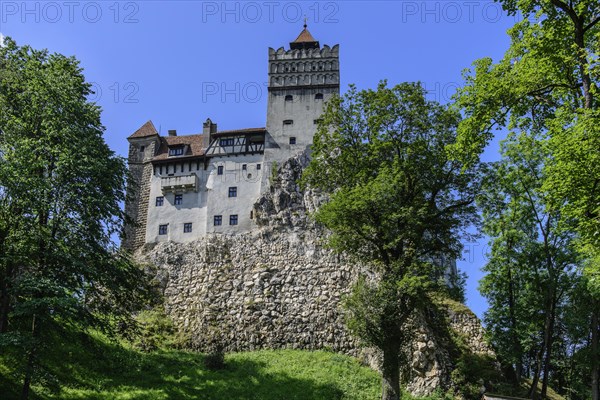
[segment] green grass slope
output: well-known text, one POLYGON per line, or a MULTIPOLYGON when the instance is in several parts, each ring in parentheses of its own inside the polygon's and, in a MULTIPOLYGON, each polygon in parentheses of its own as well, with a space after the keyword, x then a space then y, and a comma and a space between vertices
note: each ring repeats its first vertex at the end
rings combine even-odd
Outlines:
MULTIPOLYGON (((89 335, 76 335, 57 342, 62 344, 52 347, 46 354, 45 370, 38 372, 38 383, 34 388, 35 395, 31 399, 145 399, 192 399, 213 400, 254 399, 258 400, 365 399, 376 399, 380 397, 380 379, 378 374, 352 358, 325 351, 310 352, 293 350, 261 351, 229 354, 225 356, 226 368, 218 371, 209 371, 204 365, 204 356, 197 353, 173 350, 160 350, 150 353, 143 353, 129 347, 110 342, 99 334, 89 335)), ((0 400, 18 398, 19 388, 18 366, 13 358, 5 354, 0 356, 0 400)))

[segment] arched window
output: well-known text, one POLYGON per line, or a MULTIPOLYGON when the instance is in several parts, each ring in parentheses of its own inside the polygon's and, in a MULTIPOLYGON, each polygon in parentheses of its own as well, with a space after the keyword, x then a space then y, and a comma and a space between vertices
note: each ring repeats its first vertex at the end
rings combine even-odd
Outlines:
POLYGON ((285 97, 285 101, 288 102, 288 101, 291 102, 293 101, 293 96, 291 95, 286 95, 285 97))
POLYGON ((322 93, 319 93, 315 94, 315 100, 323 100, 323 95, 322 93))

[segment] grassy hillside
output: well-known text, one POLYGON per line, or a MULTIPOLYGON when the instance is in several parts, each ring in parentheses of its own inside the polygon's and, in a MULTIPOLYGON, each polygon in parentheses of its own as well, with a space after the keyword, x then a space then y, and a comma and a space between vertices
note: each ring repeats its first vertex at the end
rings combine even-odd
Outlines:
MULTIPOLYGON (((96 334, 91 336, 77 335, 62 341, 62 345, 48 350, 46 368, 38 374, 38 379, 45 381, 45 389, 40 385, 34 386, 35 399, 196 399, 211 400, 254 399, 259 400, 328 399, 377 399, 380 395, 380 381, 377 373, 361 365, 355 359, 324 351, 311 352, 291 350, 263 351, 230 354, 225 357, 226 369, 218 371, 209 371, 204 367, 204 355, 185 351, 167 350, 145 353, 109 341, 100 335, 96 334)), ((18 398, 19 389, 14 362, 6 355, 0 355, 0 400, 18 398)))

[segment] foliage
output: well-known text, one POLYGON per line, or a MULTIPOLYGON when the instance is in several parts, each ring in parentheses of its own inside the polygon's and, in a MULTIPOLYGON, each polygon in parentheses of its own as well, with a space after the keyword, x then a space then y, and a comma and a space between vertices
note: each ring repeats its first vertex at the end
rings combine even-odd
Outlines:
MULTIPOLYGON (((600 3, 595 0, 498 0, 510 15, 519 13, 524 17, 509 30, 511 45, 500 62, 494 63, 488 58, 477 60, 472 70, 465 72, 466 85, 458 92, 456 105, 466 116, 458 128, 458 141, 451 148, 455 158, 472 163, 494 135, 494 130, 506 128, 517 137, 522 134, 535 139, 545 152, 539 173, 543 174, 536 191, 543 196, 536 199, 536 207, 547 211, 557 218, 552 228, 557 235, 574 235, 569 244, 577 251, 579 273, 584 274, 588 285, 587 321, 580 320, 587 328, 592 355, 589 367, 589 384, 594 400, 600 399, 598 338, 600 334, 598 278, 600 269, 598 253, 600 246, 600 197, 597 188, 600 181, 600 119, 597 95, 600 67, 598 63, 600 44, 600 3)), ((528 236, 531 232, 526 219, 533 216, 516 214, 512 220, 513 226, 506 225, 504 233, 496 235, 497 245, 495 266, 488 265, 498 273, 482 288, 492 290, 495 282, 497 299, 509 299, 506 282, 520 286, 512 289, 528 292, 534 276, 525 276, 520 267, 527 265, 527 257, 515 258, 515 254, 527 254, 531 259, 540 248, 525 248, 524 243, 534 243, 535 239, 528 236), (499 280, 501 270, 503 275, 517 273, 524 276, 516 280, 499 280), (502 267, 503 259, 512 259, 502 267)), ((499 327, 517 323, 527 325, 536 308, 535 301, 544 301, 533 297, 521 300, 529 315, 513 315, 513 322, 500 319, 503 313, 500 302, 491 306, 490 315, 495 313, 499 327)), ((528 340, 534 347, 540 336, 525 335, 517 340, 524 343, 528 340)), ((537 304, 538 309, 548 316, 550 309, 542 304, 537 304)), ((528 349, 513 349, 513 359, 528 349)), ((542 384, 541 396, 545 395, 547 384, 542 384)), ((517 180, 514 186, 515 192, 520 184, 517 180)), ((535 390, 531 390, 531 397, 537 396, 535 390)), ((557 373, 557 380, 565 376, 557 373)), ((537 384, 533 378, 532 387, 537 384)))
POLYGON ((428 301, 426 293, 443 272, 438 267, 440 258, 456 259, 461 251, 460 235, 476 219, 473 205, 478 183, 478 167, 465 167, 447 156, 446 147, 454 142, 459 114, 425 98, 425 92, 420 84, 404 83, 389 89, 383 81, 376 90, 357 91, 353 85, 343 97, 329 100, 314 140, 312 159, 302 178, 303 184, 328 192, 329 201, 320 207, 315 215, 316 220, 331 230, 329 245, 335 250, 349 254, 360 262, 371 266, 376 279, 359 281, 346 301, 349 317, 349 325, 364 342, 378 347, 383 353, 384 399, 399 397, 398 366, 399 348, 408 338, 401 328, 416 308, 423 307, 428 301))
POLYGON ((187 334, 178 330, 171 319, 165 313, 164 307, 161 305, 148 310, 144 310, 138 313, 135 318, 138 325, 138 330, 132 336, 132 343, 135 348, 145 352, 149 352, 154 351, 160 348, 175 348, 179 349, 187 347, 189 343, 189 338, 187 334))
POLYGON ((119 325, 130 325, 130 312, 147 300, 144 275, 125 254, 117 251, 112 237, 120 232, 124 216, 119 206, 125 197, 126 169, 124 160, 114 154, 103 141, 99 107, 87 101, 91 86, 86 83, 78 62, 73 58, 18 46, 8 37, 0 51, 0 250, 0 345, 18 351, 24 384, 22 397, 27 398, 30 381, 43 377, 43 358, 49 351, 58 330, 67 325, 80 327, 95 326, 113 334, 119 325))

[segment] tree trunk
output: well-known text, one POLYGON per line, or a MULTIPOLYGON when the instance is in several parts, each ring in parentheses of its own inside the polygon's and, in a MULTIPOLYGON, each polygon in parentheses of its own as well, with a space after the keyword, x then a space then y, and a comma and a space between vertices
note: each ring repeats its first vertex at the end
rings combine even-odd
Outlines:
MULTIPOLYGON (((509 315, 511 326, 512 345, 514 353, 513 355, 516 359, 515 364, 515 375, 517 385, 520 381, 523 373, 522 354, 522 349, 517 332, 517 320, 515 310, 515 293, 511 267, 509 265, 508 270, 509 292, 509 315)), ((508 246, 511 246, 510 242, 508 246)))
POLYGON ((12 274, 12 269, 8 266, 5 275, 0 278, 0 333, 5 333, 8 329, 8 316, 10 309, 10 303, 9 286, 8 282, 12 274))
POLYGON ((600 400, 600 386, 599 377, 600 379, 599 361, 600 355, 598 346, 599 336, 599 330, 600 326, 598 306, 600 305, 596 300, 592 314, 591 329, 592 327, 591 338, 592 366, 591 367, 591 386, 592 400, 600 400))
POLYGON ((541 397, 542 399, 546 398, 549 375, 550 364, 552 355, 552 349, 554 338, 554 330, 556 307, 556 301, 554 298, 552 302, 548 317, 546 321, 545 333, 545 337, 544 341, 546 345, 546 352, 545 352, 543 377, 541 393, 541 397))
POLYGON ((540 373, 542 369, 542 362, 543 356, 545 349, 545 344, 542 342, 542 346, 536 357, 534 377, 533 376, 531 387, 529 393, 530 399, 535 400, 538 398, 537 388, 539 383, 540 373))
POLYGON ((36 316, 34 313, 32 320, 32 343, 27 359, 27 363, 25 371, 25 375, 23 385, 21 396, 21 400, 28 400, 32 378, 37 359, 37 352, 38 344, 37 342, 39 330, 39 323, 36 322, 36 316))
POLYGON ((382 380, 382 400, 400 400, 400 381, 399 376, 400 372, 399 367, 399 347, 397 344, 393 344, 383 351, 382 380))
POLYGON ((398 352, 390 351, 384 351, 383 354, 382 383, 383 387, 381 398, 383 400, 400 400, 400 365, 398 361, 398 352))

